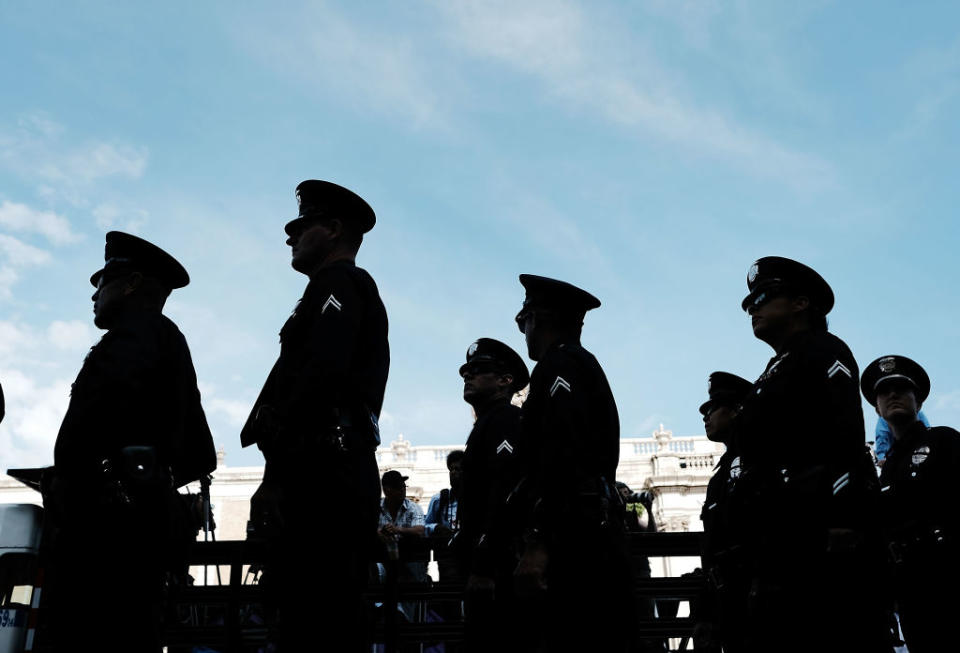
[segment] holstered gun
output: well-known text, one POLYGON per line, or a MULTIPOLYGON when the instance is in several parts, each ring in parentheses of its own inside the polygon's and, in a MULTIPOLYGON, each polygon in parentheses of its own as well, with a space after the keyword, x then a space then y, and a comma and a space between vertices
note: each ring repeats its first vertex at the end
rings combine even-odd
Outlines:
POLYGON ((107 458, 102 461, 102 469, 105 492, 104 498, 107 503, 114 503, 122 505, 135 505, 144 501, 154 501, 165 492, 173 489, 172 471, 161 463, 156 447, 147 446, 129 446, 120 450, 119 454, 111 458, 107 458))

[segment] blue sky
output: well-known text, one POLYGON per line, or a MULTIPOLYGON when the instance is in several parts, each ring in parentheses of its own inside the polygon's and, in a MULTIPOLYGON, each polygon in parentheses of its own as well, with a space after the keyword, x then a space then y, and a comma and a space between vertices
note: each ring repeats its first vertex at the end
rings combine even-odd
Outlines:
POLYGON ((231 465, 261 463, 259 452, 239 448, 239 428, 278 351, 278 332, 306 283, 290 266, 282 225, 297 211, 292 189, 306 177, 334 180, 363 194, 379 215, 357 261, 376 277, 390 317, 393 361, 382 421, 385 440, 402 433, 415 444, 462 443, 471 427, 457 372, 467 346, 478 336, 496 337, 523 351, 523 339, 512 321, 523 297, 516 275, 527 272, 566 279, 595 293, 604 305, 587 316, 583 342, 604 364, 619 405, 624 436, 646 436, 661 422, 680 436, 702 433, 697 407, 704 399, 707 375, 718 368, 755 379, 771 355, 739 308, 749 264, 763 254, 798 258, 820 271, 838 295, 830 329, 849 343, 861 366, 887 352, 911 356, 926 367, 934 383, 925 411, 933 423, 960 426, 960 354, 957 350, 958 146, 960 142, 960 7, 947 2, 907 8, 901 3, 748 1, 289 3, 64 3, 0 1, 0 378, 8 398, 8 416, 0 427, 0 467, 47 463, 82 356, 100 335, 92 324, 89 276, 102 263, 103 235, 109 228, 132 231, 161 245, 184 262, 194 282, 172 296, 167 309, 191 345, 211 426, 231 465))

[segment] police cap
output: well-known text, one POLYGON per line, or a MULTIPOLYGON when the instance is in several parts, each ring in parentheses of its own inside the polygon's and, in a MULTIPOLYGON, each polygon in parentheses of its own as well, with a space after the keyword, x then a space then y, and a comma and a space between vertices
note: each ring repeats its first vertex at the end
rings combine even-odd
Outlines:
POLYGON ((96 287, 104 275, 110 277, 135 272, 154 278, 170 290, 186 286, 189 282, 189 275, 182 265, 172 256, 152 243, 135 236, 120 231, 111 231, 106 234, 105 255, 105 265, 92 275, 90 281, 96 287))
POLYGON ((871 405, 876 406, 876 400, 879 386, 888 380, 901 379, 913 385, 916 391, 917 402, 921 404, 925 401, 929 394, 930 388, 930 380, 924 369, 916 362, 906 357, 897 355, 888 355, 875 360, 866 367, 862 375, 860 383, 863 396, 871 405))
POLYGON ((517 315, 515 319, 521 332, 524 332, 524 322, 529 312, 542 310, 580 322, 587 311, 597 308, 601 305, 600 300, 584 290, 566 282, 540 276, 528 274, 521 274, 518 278, 526 290, 526 294, 521 311, 517 315))
POLYGON ((513 376, 512 391, 519 391, 529 383, 529 373, 526 365, 520 355, 507 345, 497 340, 489 338, 480 338, 471 344, 466 353, 466 363, 459 368, 459 372, 462 377, 469 367, 487 365, 494 370, 507 373, 513 376))
POLYGON ((705 415, 715 406, 735 406, 742 402, 753 385, 750 381, 736 375, 720 371, 716 371, 709 376, 708 387, 709 400, 701 405, 699 410, 701 414, 705 415))
POLYGON ((293 235, 293 230, 305 221, 315 219, 336 218, 353 223, 365 234, 375 226, 376 216, 369 204, 353 191, 334 183, 320 180, 305 180, 297 186, 295 192, 299 209, 298 217, 286 224, 285 230, 288 235, 293 235))
POLYGON ((772 295, 785 292, 808 297, 812 306, 816 307, 823 315, 828 314, 834 305, 833 291, 824 279, 815 271, 802 263, 783 257, 770 256, 761 258, 754 262, 748 272, 747 281, 749 293, 742 301, 742 308, 746 311, 752 305, 760 304, 772 295))
POLYGON ((388 470, 382 475, 381 484, 384 487, 397 488, 403 486, 410 477, 402 475, 398 470, 388 470))

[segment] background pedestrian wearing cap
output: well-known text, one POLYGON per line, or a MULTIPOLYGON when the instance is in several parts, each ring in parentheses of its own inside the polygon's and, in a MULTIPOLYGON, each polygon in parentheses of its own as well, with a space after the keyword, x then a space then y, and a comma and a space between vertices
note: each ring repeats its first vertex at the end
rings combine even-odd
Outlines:
POLYGON ((49 589, 52 610, 51 627, 59 650, 93 650, 111 652, 158 652, 160 648, 159 617, 164 572, 179 571, 186 562, 186 550, 197 534, 177 488, 211 473, 217 467, 214 445, 200 401, 196 376, 185 337, 161 311, 171 291, 189 284, 187 272, 172 256, 145 240, 116 231, 106 235, 105 265, 92 276, 95 325, 107 331, 86 357, 71 392, 70 402, 55 443, 53 479, 46 478, 44 501, 47 517, 56 527, 49 589))
POLYGON ((380 486, 375 450, 379 443, 378 421, 389 367, 386 313, 373 278, 354 263, 364 235, 375 223, 374 213, 364 200, 346 188, 324 181, 308 180, 296 187, 300 215, 286 225, 292 267, 310 279, 303 296, 280 332, 280 353, 241 433, 243 447, 257 442, 265 457, 264 479, 251 501, 250 522, 254 536, 265 534, 274 545, 266 573, 272 577, 281 617, 280 641, 283 652, 299 651, 323 641, 331 650, 360 650, 365 633, 360 627, 361 593, 366 580, 367 560, 376 540, 380 486), (345 499, 331 504, 328 497, 335 494, 345 499))
MULTIPOLYGON (((406 497, 406 483, 408 477, 395 470, 389 470, 383 474, 381 481, 384 496, 380 504, 378 535, 384 543, 391 558, 398 550, 398 546, 402 540, 412 538, 422 538, 425 534, 425 516, 420 506, 406 497)), ((402 583, 428 583, 427 562, 413 560, 398 563, 398 580, 402 583)), ((410 623, 421 619, 417 601, 404 601, 399 604, 399 609, 410 623)), ((385 580, 385 569, 383 564, 378 564, 381 580, 385 580)))
POLYGON ((918 418, 919 410, 930 391, 929 377, 919 364, 903 356, 890 355, 879 358, 867 366, 860 383, 863 395, 891 427, 894 439, 881 473, 884 525, 894 568, 894 588, 901 625, 910 653, 956 650, 959 640, 955 624, 960 604, 956 590, 960 584, 960 517, 956 508, 960 502, 956 473, 960 463, 960 433, 949 427, 927 427, 918 418))
POLYGON ((826 317, 835 302, 832 290, 819 274, 805 265, 779 256, 756 260, 747 277, 749 293, 741 305, 750 315, 754 336, 770 345, 776 353, 743 401, 733 426, 743 471, 738 484, 745 484, 742 509, 749 513, 743 523, 755 525, 744 537, 752 555, 753 579, 750 597, 748 644, 755 650, 766 650, 773 642, 783 650, 833 650, 890 651, 891 645, 887 609, 877 585, 875 570, 883 563, 878 511, 879 489, 874 466, 866 450, 856 362, 845 343, 828 332, 826 317))
POLYGON ((461 532, 454 542, 467 580, 465 590, 466 648, 471 651, 503 650, 508 651, 530 650, 525 630, 518 621, 519 611, 513 584, 513 572, 518 562, 517 549, 521 530, 515 505, 508 505, 508 497, 523 475, 521 456, 523 449, 519 408, 511 403, 513 396, 528 385, 528 370, 520 355, 500 341, 481 337, 467 348, 466 361, 458 370, 463 380, 463 398, 474 410, 476 420, 467 439, 463 464, 463 497, 460 508, 461 532))
POLYGON ((704 532, 702 558, 703 569, 707 578, 707 591, 697 606, 697 629, 695 635, 698 647, 714 651, 722 650, 732 653, 743 652, 749 590, 752 579, 748 569, 749 559, 746 555, 742 538, 744 530, 737 507, 741 463, 734 439, 733 423, 740 405, 752 388, 750 381, 726 372, 713 372, 709 378, 708 389, 709 399, 700 408, 708 439, 726 446, 709 482, 701 514, 704 532))
POLYGON ((548 650, 626 651, 635 633, 637 615, 634 597, 634 582, 625 542, 622 502, 614 484, 620 449, 618 410, 600 363, 579 343, 584 315, 601 304, 594 296, 565 282, 532 275, 519 276, 527 295, 515 322, 525 335, 529 357, 538 362, 531 375, 529 394, 520 413, 528 455, 530 513, 525 534, 525 549, 516 573, 518 589, 525 596, 541 595, 545 600, 547 620, 545 630, 548 650))

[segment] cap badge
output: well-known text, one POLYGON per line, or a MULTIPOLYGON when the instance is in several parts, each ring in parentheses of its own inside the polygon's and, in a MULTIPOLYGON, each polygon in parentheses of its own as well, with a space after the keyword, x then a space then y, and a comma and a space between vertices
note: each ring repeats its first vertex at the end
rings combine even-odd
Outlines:
POLYGON ((755 262, 749 269, 747 277, 748 283, 752 284, 756 279, 759 273, 759 268, 758 263, 755 262))
POLYGON ((477 352, 478 348, 478 342, 473 342, 469 347, 467 353, 467 357, 471 357, 477 352))
POLYGON ((930 452, 930 448, 925 445, 917 448, 913 453, 911 459, 913 465, 919 465, 926 461, 928 457, 930 452))
POLYGON ((891 372, 895 369, 896 365, 894 357, 886 357, 881 359, 878 364, 879 368, 882 373, 887 373, 891 372))

